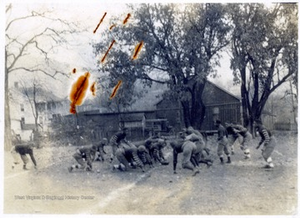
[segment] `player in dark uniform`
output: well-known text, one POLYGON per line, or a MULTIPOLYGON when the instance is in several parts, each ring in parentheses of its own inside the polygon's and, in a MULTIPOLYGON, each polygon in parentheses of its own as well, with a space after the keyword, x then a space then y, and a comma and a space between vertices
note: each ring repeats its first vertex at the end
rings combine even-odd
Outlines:
POLYGON ((147 139, 144 144, 145 148, 147 149, 150 156, 154 161, 154 162, 158 162, 157 161, 163 165, 168 165, 169 163, 165 158, 164 154, 163 153, 163 148, 167 145, 166 140, 163 139, 157 136, 154 136, 147 139))
POLYGON ((243 138, 239 133, 235 132, 233 128, 229 125, 227 124, 229 123, 225 123, 226 130, 228 134, 229 148, 230 146, 231 154, 234 155, 235 153, 235 147, 239 146, 240 147, 243 141, 243 138))
POLYGON ((144 171, 144 165, 140 158, 138 156, 137 151, 137 147, 133 144, 126 140, 126 134, 127 128, 123 128, 122 130, 116 133, 111 137, 110 142, 111 147, 112 145, 112 149, 111 162, 112 162, 114 157, 116 156, 120 163, 119 165, 113 166, 113 169, 118 169, 124 171, 128 171, 130 164, 133 168, 136 165, 141 168, 144 173, 145 169, 144 171))
POLYGON ((86 147, 78 148, 73 156, 74 158, 79 164, 72 165, 72 166, 68 168, 69 172, 72 172, 74 168, 75 169, 82 169, 88 171, 92 171, 92 162, 94 161, 97 149, 96 146, 91 146, 93 147, 86 147))
POLYGON ((134 168, 137 166, 142 169, 143 172, 145 172, 144 165, 143 161, 142 161, 138 155, 138 148, 132 143, 127 141, 126 144, 122 142, 118 148, 116 150, 115 154, 120 163, 119 165, 113 167, 113 169, 117 169, 116 168, 122 171, 126 171, 128 170, 130 166, 134 168))
POLYGON ((27 170, 27 168, 26 166, 29 161, 27 154, 29 155, 34 165, 35 169, 37 168, 37 164, 34 156, 32 146, 33 148, 33 144, 29 143, 31 144, 18 144, 12 147, 14 148, 11 149, 11 153, 14 159, 14 164, 12 167, 13 169, 15 164, 16 165, 17 163, 18 165, 17 156, 15 155, 19 154, 23 162, 23 169, 26 170, 27 170))
POLYGON ((226 128, 229 127, 231 127, 234 133, 237 134, 238 134, 243 137, 241 144, 241 149, 244 153, 244 158, 246 159, 250 159, 251 155, 250 152, 249 145, 252 139, 252 136, 250 132, 246 128, 241 125, 236 124, 226 123, 226 128))
POLYGON ((111 162, 115 156, 116 151, 119 147, 122 141, 125 141, 123 142, 127 143, 126 136, 126 134, 127 128, 124 128, 120 131, 119 131, 112 136, 110 140, 109 145, 112 147, 111 162))
POLYGON ((104 138, 99 142, 95 142, 93 143, 96 148, 96 154, 95 161, 102 161, 106 160, 104 158, 104 154, 106 154, 105 149, 104 151, 104 146, 106 146, 108 141, 106 138, 104 138))
POLYGON ((275 138, 268 129, 264 126, 260 120, 255 120, 254 123, 255 128, 256 128, 259 133, 261 137, 261 140, 256 148, 258 150, 263 143, 262 154, 262 155, 267 164, 265 167, 266 168, 273 168, 274 166, 273 162, 272 161, 271 155, 275 148, 277 143, 275 138))
POLYGON ((147 163, 150 167, 151 168, 153 167, 153 163, 148 150, 144 145, 139 145, 137 148, 137 154, 140 159, 144 165, 147 165, 147 163))

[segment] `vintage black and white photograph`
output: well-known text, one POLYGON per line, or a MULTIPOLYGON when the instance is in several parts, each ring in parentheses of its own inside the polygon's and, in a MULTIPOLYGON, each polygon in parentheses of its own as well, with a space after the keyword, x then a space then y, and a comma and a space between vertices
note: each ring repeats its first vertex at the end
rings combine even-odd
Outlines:
POLYGON ((12 1, 3 2, 5 40, 3 46, 4 63, 3 84, 3 163, 3 215, 25 214, 54 215, 187 215, 208 216, 215 215, 232 216, 261 215, 276 216, 281 215, 294 217, 298 215, 298 14, 298 1, 216 2, 190 1, 147 2, 99 1, 12 1))

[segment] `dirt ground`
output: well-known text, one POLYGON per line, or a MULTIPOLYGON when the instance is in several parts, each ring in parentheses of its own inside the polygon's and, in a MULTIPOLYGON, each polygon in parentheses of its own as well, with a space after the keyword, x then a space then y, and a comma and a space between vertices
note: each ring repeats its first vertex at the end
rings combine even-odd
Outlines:
MULTIPOLYGON (((129 215, 287 215, 294 216, 298 215, 298 173, 297 169, 298 159, 297 134, 290 132, 276 132, 278 144, 273 154, 275 169, 267 171, 261 167, 265 164, 260 151, 255 149, 259 139, 254 139, 251 149, 252 155, 251 160, 244 160, 242 152, 239 147, 235 148, 236 153, 232 157, 232 164, 221 165, 216 155, 217 146, 215 138, 209 138, 208 143, 213 154, 214 162, 213 166, 209 168, 201 164, 201 173, 193 177, 191 172, 181 168, 181 155, 179 161, 177 174, 173 174, 172 165, 172 155, 170 147, 164 151, 170 163, 167 167, 157 164, 151 170, 147 165, 145 174, 139 169, 132 169, 128 172, 113 171, 110 162, 93 162, 94 172, 75 171, 70 174, 66 168, 75 162, 72 157, 76 147, 45 146, 34 150, 38 165, 37 171, 29 164, 30 170, 24 171, 21 164, 11 170, 12 159, 9 153, 5 153, 4 180, 4 214, 76 214, 129 215)), ((109 159, 109 154, 105 157, 109 159)))

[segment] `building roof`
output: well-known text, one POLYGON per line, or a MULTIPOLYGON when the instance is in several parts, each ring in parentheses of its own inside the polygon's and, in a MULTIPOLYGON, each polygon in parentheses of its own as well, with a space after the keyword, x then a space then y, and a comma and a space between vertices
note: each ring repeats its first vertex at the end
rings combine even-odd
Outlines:
MULTIPOLYGON (((229 95, 238 101, 242 100, 241 99, 235 95, 234 95, 225 89, 208 80, 207 79, 207 83, 208 83, 213 86, 225 93, 229 95)), ((154 104, 156 105, 160 104, 164 99, 165 101, 165 98, 160 99, 157 103, 154 104)))
MULTIPOLYGON (((52 91, 41 88, 38 88, 36 92, 36 99, 37 103, 50 102, 59 102, 63 100, 63 99, 56 96, 52 91)), ((25 89, 31 96, 29 97, 33 97, 33 87, 29 87, 25 89)), ((19 92, 24 94, 22 90, 22 89, 19 88, 19 92)))
POLYGON ((37 96, 37 102, 45 102, 43 101, 51 102, 49 101, 55 102, 59 102, 63 100, 64 99, 60 98, 53 94, 54 93, 48 90, 41 89, 40 91, 39 89, 39 92, 37 96))
POLYGON ((208 80, 207 81, 207 82, 219 89, 231 96, 235 98, 240 101, 241 99, 242 98, 238 97, 235 95, 231 93, 225 89, 214 83, 208 80))

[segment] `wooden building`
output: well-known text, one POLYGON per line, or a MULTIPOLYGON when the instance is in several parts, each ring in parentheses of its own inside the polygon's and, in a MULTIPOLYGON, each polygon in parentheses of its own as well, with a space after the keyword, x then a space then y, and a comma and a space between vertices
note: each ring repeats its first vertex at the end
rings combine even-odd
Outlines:
MULTIPOLYGON (((99 110, 80 112, 76 115, 72 114, 67 115, 57 120, 53 118, 53 123, 63 123, 63 125, 67 125, 74 140, 76 139, 81 140, 79 136, 84 135, 84 142, 87 143, 94 140, 98 140, 105 137, 109 139, 112 135, 122 127, 128 127, 128 140, 139 140, 144 139, 155 132, 160 132, 163 134, 173 134, 181 130, 184 126, 182 109, 180 103, 172 101, 169 99, 161 99, 156 105, 156 109, 154 110, 137 111, 117 113, 100 113, 99 110), (76 127, 77 125, 76 134, 72 133, 73 129, 69 126, 76 127)), ((203 94, 203 100, 206 106, 206 113, 204 121, 202 125, 201 131, 209 133, 212 132, 217 132, 213 122, 218 118, 223 122, 227 121, 230 122, 242 123, 241 118, 241 106, 240 99, 231 94, 218 86, 208 81, 206 84, 203 94)))
MULTIPOLYGON (((224 89, 209 81, 207 81, 202 95, 202 99, 206 107, 205 118, 200 131, 211 132, 215 131, 214 120, 219 119, 223 122, 233 122, 242 124, 241 111, 241 102, 239 98, 230 93, 224 89)), ((173 102, 168 99, 162 99, 156 106, 156 110, 157 118, 166 119, 169 121, 170 125, 174 126, 177 131, 184 127, 183 114, 180 102, 173 102)))

